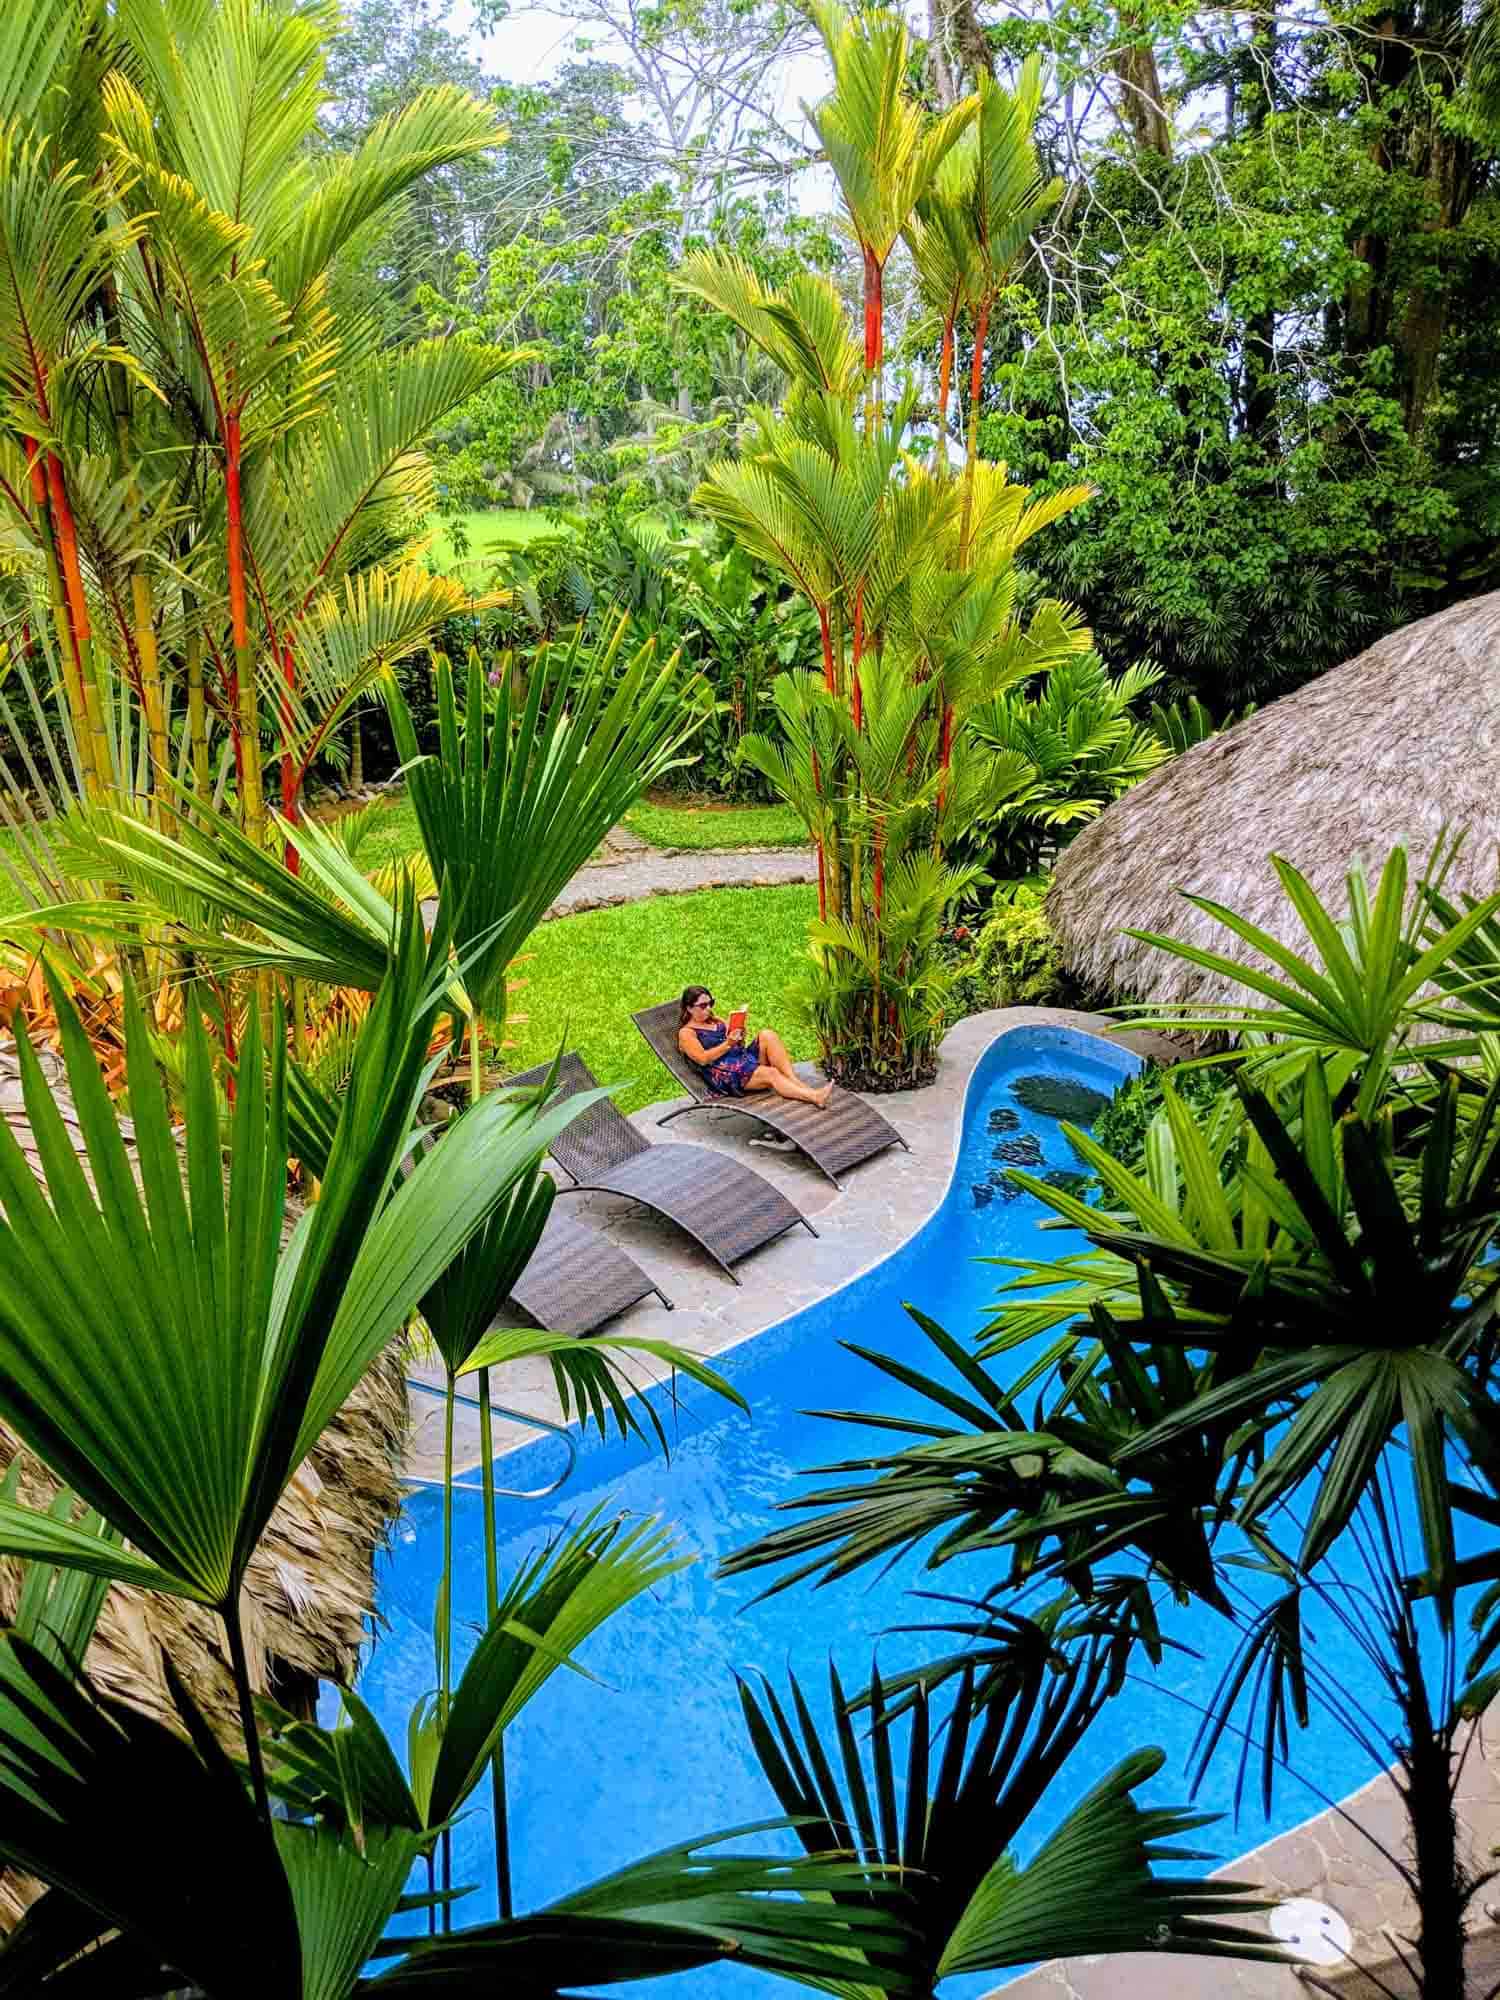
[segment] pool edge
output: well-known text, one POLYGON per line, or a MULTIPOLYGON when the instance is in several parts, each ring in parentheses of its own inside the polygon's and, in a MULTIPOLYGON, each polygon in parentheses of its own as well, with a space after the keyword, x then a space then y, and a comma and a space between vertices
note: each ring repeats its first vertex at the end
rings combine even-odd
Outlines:
MULTIPOLYGON (((1176 1055, 1158 1034, 1120 1029, 1106 1016, 1077 1009, 1020 1007, 984 1011, 956 1023, 942 1039, 937 1080, 931 1086, 872 1098, 912 1147, 906 1154, 893 1148, 850 1170, 834 1191, 805 1160, 748 1150, 737 1118, 718 1133, 707 1119, 692 1132, 690 1142, 719 1150, 757 1169, 809 1215, 817 1241, 798 1230, 757 1252, 738 1266, 736 1286, 691 1244, 680 1244, 640 1215, 614 1214, 588 1196, 569 1210, 614 1236, 678 1302, 670 1313, 646 1300, 596 1335, 601 1346, 616 1334, 673 1342, 711 1363, 865 1277, 910 1242, 935 1217, 952 1190, 974 1078, 988 1052, 1008 1034, 1028 1029, 1060 1029, 1147 1060, 1176 1055)), ((503 1399, 513 1410, 556 1420, 556 1395, 549 1365, 507 1371, 503 1399)), ((432 1420, 412 1433, 406 1467, 422 1483, 442 1472, 432 1420)), ((480 1465, 477 1421, 460 1413, 455 1442, 454 1471, 466 1476, 480 1465)), ((496 1422, 495 1463, 536 1440, 537 1432, 526 1423, 496 1422)), ((633 1113, 632 1123, 661 1144, 656 1124, 664 1109, 689 1101, 673 1097, 633 1113)))

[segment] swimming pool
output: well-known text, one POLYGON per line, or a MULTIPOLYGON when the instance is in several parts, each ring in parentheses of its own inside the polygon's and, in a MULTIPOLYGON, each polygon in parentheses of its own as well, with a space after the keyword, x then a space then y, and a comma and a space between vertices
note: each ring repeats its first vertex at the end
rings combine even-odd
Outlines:
MULTIPOLYGON (((752 1407, 750 1419, 694 1387, 661 1406, 674 1449, 669 1463, 637 1441, 584 1441, 573 1477, 550 1501, 499 1503, 501 1576, 594 1505, 661 1517, 700 1560, 610 1621, 578 1655, 603 1687, 568 1672, 556 1674, 507 1735, 516 1909, 534 1907, 676 1839, 773 1816, 777 1808, 746 1740, 733 1674, 765 1672, 780 1688, 791 1666, 811 1692, 823 1692, 832 1653, 848 1685, 861 1685, 878 1638, 882 1667, 898 1670, 949 1648, 936 1636, 881 1634, 932 1614, 910 1598, 911 1587, 964 1588, 966 1564, 949 1565, 936 1585, 910 1560, 817 1590, 801 1586, 751 1607, 772 1572, 716 1581, 715 1563, 765 1530, 804 1469, 858 1450, 858 1432, 801 1414, 810 1406, 900 1412, 920 1400, 837 1344, 852 1339, 936 1373, 933 1350, 901 1308, 908 1299, 965 1341, 988 1319, 1002 1275, 976 1259, 1062 1253, 1081 1239, 1039 1226, 1047 1212, 1029 1197, 996 1186, 998 1144, 1038 1173, 1078 1167, 1055 1122, 1018 1102, 1016 1081, 1034 1074, 1071 1078, 1107 1094, 1140 1065, 1126 1051, 1075 1030, 1027 1027, 1003 1034, 982 1057, 969 1084, 959 1156, 945 1202, 901 1249, 839 1291, 716 1359, 752 1407)), ((1205 1613, 1163 1611, 1163 1627, 1202 1649, 1199 1659, 1170 1653, 1159 1684, 1141 1677, 1111 1705, 1027 1830, 1039 1842, 1077 1798, 1134 1747, 1160 1743, 1168 1763, 1142 1797, 1186 1801, 1185 1756, 1232 1642, 1226 1627, 1205 1613)), ((376 1582, 387 1626, 363 1671, 359 1690, 399 1745, 411 1704, 433 1684, 431 1629, 440 1557, 440 1497, 425 1491, 406 1504, 376 1582)), ((483 1620, 482 1514, 477 1494, 456 1496, 455 1613, 460 1653, 483 1620)), ((1373 1773, 1339 1730, 1311 1730, 1298 1739, 1296 1765, 1326 1797, 1344 1797, 1373 1773)), ((495 1914, 488 1810, 476 1806, 455 1835, 454 1882, 483 1885, 459 1907, 461 1924, 495 1914)), ((1227 1859, 1318 1810, 1320 1798, 1288 1781, 1269 1826, 1255 1813, 1237 1833, 1226 1823, 1204 1839, 1227 1859)), ((725 1968, 630 1990, 739 2000, 793 1989, 760 1975, 725 1968)), ((539 1488, 555 1476, 563 1453, 548 1439, 505 1458, 503 1484, 539 1488)), ((1223 1756, 1199 1798, 1206 1810, 1232 1806, 1235 1759, 1223 1756)), ((1001 1982, 986 1976, 944 1984, 944 2000, 965 2000, 1001 1982)), ((851 1177, 846 1200, 879 1183, 878 1161, 851 1177)), ((1324 1666, 1342 1672, 1336 1632, 1322 1647, 1324 1666)), ((1350 1646, 1349 1675, 1370 1680, 1350 1646)))

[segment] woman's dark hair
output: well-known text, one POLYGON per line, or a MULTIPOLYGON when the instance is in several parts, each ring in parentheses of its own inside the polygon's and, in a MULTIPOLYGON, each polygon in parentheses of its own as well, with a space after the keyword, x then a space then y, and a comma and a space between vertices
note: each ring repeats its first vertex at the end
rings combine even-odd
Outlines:
POLYGON ((679 1027, 687 1025, 692 1008, 698 999, 705 996, 711 997, 711 989, 702 985, 690 985, 683 990, 680 1003, 679 1027))

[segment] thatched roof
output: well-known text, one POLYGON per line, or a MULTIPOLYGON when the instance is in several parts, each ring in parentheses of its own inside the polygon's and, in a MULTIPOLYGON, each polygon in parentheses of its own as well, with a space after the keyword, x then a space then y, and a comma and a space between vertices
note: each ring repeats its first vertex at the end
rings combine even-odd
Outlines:
POLYGON ((1357 857, 1373 873, 1398 838, 1407 840, 1414 876, 1444 825, 1469 831, 1447 889, 1489 893, 1494 889, 1500 840, 1500 593, 1492 593, 1404 627, 1361 655, 1165 765, 1113 804, 1072 842, 1059 861, 1047 907, 1067 965, 1088 987, 1121 999, 1201 1005, 1231 998, 1231 983, 1122 934, 1127 927, 1164 934, 1233 956, 1251 957, 1222 926, 1181 899, 1183 891, 1209 896, 1300 950, 1308 943, 1266 859, 1274 852, 1295 864, 1340 914, 1344 908, 1343 875, 1357 857))
MULTIPOLYGON (((407 1420, 404 1378, 396 1348, 365 1379, 322 1437, 282 1498, 249 1568, 245 1593, 246 1633, 253 1680, 288 1702, 319 1676, 352 1676, 373 1598, 373 1558, 400 1501, 399 1471, 407 1420)), ((237 1709, 218 1622, 212 1612, 188 1602, 117 1587, 109 1591, 86 1663, 100 1687, 164 1718, 173 1715, 160 1667, 164 1646, 200 1708, 233 1745, 237 1740, 237 1709)), ((36 1159, 22 1103, 14 1044, 0 1039, 0 1112, 30 1157, 36 1159)), ((23 1879, 0 1869, 0 1932, 30 1899, 23 1879)), ((29 1457, 23 1465, 22 1499, 44 1507, 56 1489, 45 1469, 29 1457)), ((80 1153, 82 1144, 59 1064, 44 1054, 50 1084, 80 1153)), ((0 1558, 0 1620, 14 1610, 19 1573, 16 1563, 0 1558)), ((19 1441, 0 1423, 0 1475, 12 1464, 19 1441)))

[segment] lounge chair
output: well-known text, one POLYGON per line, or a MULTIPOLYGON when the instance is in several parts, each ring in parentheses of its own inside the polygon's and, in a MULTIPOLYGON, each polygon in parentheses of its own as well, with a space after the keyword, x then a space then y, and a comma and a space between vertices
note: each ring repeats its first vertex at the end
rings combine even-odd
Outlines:
POLYGON ((761 1091, 739 1098, 718 1097, 709 1091, 703 1069, 683 1055, 677 1041, 681 1014, 675 1000, 633 1014, 633 1020, 650 1047, 694 1101, 669 1111, 656 1121, 660 1126, 679 1116, 699 1110, 724 1111, 750 1119, 791 1140, 836 1187, 839 1174, 896 1144, 910 1150, 904 1138, 880 1113, 855 1094, 836 1086, 827 1108, 761 1091))
POLYGON ((511 1292, 511 1300, 543 1329, 585 1336, 653 1292, 669 1311, 674 1303, 630 1256, 599 1231, 553 1211, 536 1250, 511 1292))
MULTIPOLYGON (((543 1329, 582 1337, 591 1333, 653 1292, 669 1311, 674 1303, 628 1254, 600 1232, 553 1210, 535 1250, 510 1293, 511 1302, 543 1329)), ((403 1174, 437 1139, 440 1127, 424 1133, 401 1166, 403 1174)))
MULTIPOLYGON (((692 1237, 737 1284, 732 1265, 799 1224, 818 1235, 808 1221, 763 1175, 715 1150, 686 1143, 651 1144, 611 1102, 605 1099, 587 1109, 553 1140, 549 1153, 575 1184, 561 1193, 596 1191, 617 1194, 655 1210, 692 1237)), ((568 1053, 559 1060, 556 1088, 565 1096, 597 1088, 596 1080, 578 1053, 568 1053)), ((550 1066, 544 1064, 508 1080, 510 1085, 536 1087, 546 1079, 550 1066)))

